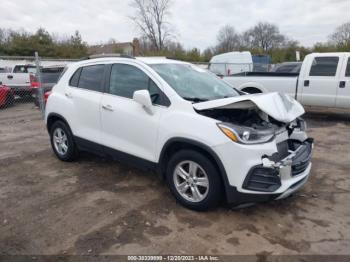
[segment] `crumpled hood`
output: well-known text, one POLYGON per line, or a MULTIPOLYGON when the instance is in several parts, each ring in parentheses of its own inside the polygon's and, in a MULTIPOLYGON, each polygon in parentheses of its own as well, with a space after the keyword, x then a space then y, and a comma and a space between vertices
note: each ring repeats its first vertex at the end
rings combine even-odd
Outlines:
POLYGON ((214 100, 193 104, 194 108, 198 111, 218 108, 219 109, 238 109, 251 108, 256 106, 262 111, 276 120, 286 123, 289 123, 305 113, 305 111, 302 105, 294 99, 287 95, 274 92, 275 93, 258 94, 246 95, 221 99, 214 100))

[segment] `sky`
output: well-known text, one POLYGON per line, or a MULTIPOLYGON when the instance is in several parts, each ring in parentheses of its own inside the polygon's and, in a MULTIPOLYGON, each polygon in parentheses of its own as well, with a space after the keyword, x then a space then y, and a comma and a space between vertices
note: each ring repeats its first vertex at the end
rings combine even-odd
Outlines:
MULTIPOLYGON (((174 28, 175 40, 179 41, 187 48, 197 47, 201 49, 215 45, 217 32, 221 27, 227 24, 232 25, 239 32, 245 31, 261 20, 276 24, 279 28, 281 33, 292 39, 299 41, 303 46, 311 46, 315 43, 327 41, 327 37, 341 24, 349 21, 350 0, 173 0, 168 20, 174 28)), ((95 44, 105 42, 112 38, 119 42, 128 42, 140 34, 130 17, 134 13, 129 0, 2 0, 0 6, 0 28, 22 29, 33 32, 41 26, 51 33, 63 36, 68 36, 79 30, 84 40, 90 44, 95 44)))

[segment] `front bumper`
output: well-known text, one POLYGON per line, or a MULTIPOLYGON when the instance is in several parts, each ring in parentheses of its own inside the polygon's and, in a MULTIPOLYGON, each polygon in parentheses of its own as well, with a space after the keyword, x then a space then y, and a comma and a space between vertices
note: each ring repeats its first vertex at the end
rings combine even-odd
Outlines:
POLYGON ((227 174, 226 196, 228 202, 237 205, 248 203, 253 203, 285 198, 301 188, 307 181, 311 171, 311 159, 313 147, 313 139, 306 139, 303 143, 297 141, 297 146, 290 145, 286 155, 277 155, 281 152, 276 143, 271 143, 259 146, 261 148, 253 147, 249 148, 242 146, 243 150, 241 154, 236 154, 232 151, 229 158, 223 154, 227 154, 227 147, 223 146, 217 149, 223 162, 227 174), (242 159, 245 155, 246 159, 242 159))

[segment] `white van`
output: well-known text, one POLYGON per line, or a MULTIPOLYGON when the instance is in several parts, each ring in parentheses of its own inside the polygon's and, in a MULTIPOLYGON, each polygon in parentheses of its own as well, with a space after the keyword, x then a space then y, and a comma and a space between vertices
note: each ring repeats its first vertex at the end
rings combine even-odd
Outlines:
POLYGON ((244 72, 253 72, 253 61, 251 53, 248 51, 243 52, 231 52, 213 56, 209 63, 209 70, 217 75, 222 76, 227 76, 244 72))

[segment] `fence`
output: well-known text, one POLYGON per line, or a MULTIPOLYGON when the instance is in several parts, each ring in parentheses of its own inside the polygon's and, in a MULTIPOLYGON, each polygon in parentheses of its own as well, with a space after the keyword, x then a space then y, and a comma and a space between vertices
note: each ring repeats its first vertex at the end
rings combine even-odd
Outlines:
POLYGON ((67 64, 77 60, 59 59, 40 59, 37 53, 32 57, 27 57, 0 56, 0 110, 4 110, 15 106, 19 104, 27 104, 32 103, 36 107, 44 114, 45 104, 45 93, 50 91, 58 79, 64 68, 67 64))

